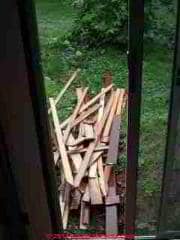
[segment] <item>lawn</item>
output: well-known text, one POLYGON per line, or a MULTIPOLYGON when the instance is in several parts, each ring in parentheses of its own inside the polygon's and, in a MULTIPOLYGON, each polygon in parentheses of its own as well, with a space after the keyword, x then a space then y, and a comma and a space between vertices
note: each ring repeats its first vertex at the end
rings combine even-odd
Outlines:
MULTIPOLYGON (((77 86, 89 86, 93 95, 101 88, 101 79, 104 71, 109 70, 113 73, 113 80, 116 85, 120 87, 127 87, 128 74, 127 65, 126 48, 110 47, 86 50, 79 48, 72 47, 70 43, 66 40, 66 36, 74 26, 74 21, 76 17, 76 13, 72 6, 67 1, 57 0, 36 0, 39 33, 41 48, 43 69, 47 94, 47 96, 56 96, 73 71, 79 66, 82 70, 80 76, 67 93, 63 100, 59 105, 59 113, 60 119, 64 119, 72 109, 76 101, 74 91, 77 86)), ((139 165, 138 202, 138 215, 137 226, 141 229, 146 229, 152 233, 157 216, 158 203, 160 188, 161 172, 164 156, 164 151, 168 109, 169 93, 171 80, 172 58, 172 50, 167 49, 154 44, 145 43, 144 59, 142 111, 141 124, 141 141, 139 165)))

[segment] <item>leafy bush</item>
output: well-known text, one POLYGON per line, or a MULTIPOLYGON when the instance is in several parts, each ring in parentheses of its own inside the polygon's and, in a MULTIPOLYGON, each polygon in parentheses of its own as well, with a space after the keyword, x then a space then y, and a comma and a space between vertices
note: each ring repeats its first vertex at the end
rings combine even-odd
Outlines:
MULTIPOLYGON (((123 43, 127 43, 128 15, 128 0, 72 0, 73 4, 78 10, 78 14, 74 30, 71 36, 74 39, 84 46, 97 46, 102 45, 106 43, 116 44, 123 43)), ((175 16, 174 12, 175 7, 174 0, 145 0, 145 37, 152 40, 158 41, 164 44, 172 44, 173 40, 174 32, 175 16)))
POLYGON ((127 0, 106 0, 108 1, 100 0, 76 0, 72 2, 79 10, 79 14, 76 23, 76 27, 73 33, 73 37, 77 40, 84 45, 100 45, 108 42, 115 43, 121 42, 127 38, 127 0))

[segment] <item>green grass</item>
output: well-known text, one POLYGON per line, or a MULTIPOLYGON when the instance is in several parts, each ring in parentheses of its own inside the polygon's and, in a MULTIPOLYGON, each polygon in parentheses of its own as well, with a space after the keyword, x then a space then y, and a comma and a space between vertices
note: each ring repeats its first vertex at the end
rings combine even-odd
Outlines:
MULTIPOLYGON (((73 47, 69 42, 65 41, 65 36, 71 31, 76 14, 69 2, 68 5, 60 0, 37 0, 37 12, 43 67, 47 96, 56 96, 73 71, 80 66, 82 70, 80 76, 74 83, 58 106, 60 119, 67 117, 76 102, 75 92, 75 88, 79 86, 89 86, 93 95, 101 88, 101 79, 104 71, 109 70, 113 72, 113 80, 116 85, 120 87, 127 87, 128 74, 127 65, 126 49, 120 49, 111 47, 107 47, 103 49, 95 49, 87 50, 73 47)), ((141 135, 141 140, 139 170, 138 197, 138 219, 137 223, 140 228, 145 228, 152 230, 154 220, 157 216, 158 203, 160 188, 161 172, 164 156, 164 152, 166 131, 168 108, 168 101, 171 78, 172 60, 172 51, 155 45, 145 44, 143 81, 144 79, 142 102, 141 135)))

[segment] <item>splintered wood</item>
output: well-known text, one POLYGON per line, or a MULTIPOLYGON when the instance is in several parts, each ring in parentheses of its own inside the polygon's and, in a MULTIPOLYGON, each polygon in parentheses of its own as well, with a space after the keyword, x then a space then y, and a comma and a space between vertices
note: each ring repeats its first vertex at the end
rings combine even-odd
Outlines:
MULTIPOLYGON (((123 89, 116 88, 111 82, 105 87, 101 89, 100 93, 93 97, 88 94, 88 88, 76 88, 77 103, 69 117, 60 123, 56 107, 57 101, 52 98, 49 99, 50 107, 49 112, 51 113, 50 118, 51 134, 53 145, 54 163, 56 167, 58 179, 59 188, 59 201, 63 226, 64 230, 68 227, 71 211, 76 211, 78 216, 80 229, 88 229, 90 225, 91 209, 98 205, 104 206, 104 213, 105 217, 104 224, 107 233, 117 233, 118 229, 118 212, 117 207, 121 204, 120 199, 121 194, 117 193, 116 176, 113 166, 116 165, 119 157, 123 151, 123 147, 121 133, 122 119, 122 115, 126 106, 127 98, 127 92, 123 89), (111 224, 113 225, 111 230, 111 224)), ((58 101, 62 94, 57 97, 58 101)))

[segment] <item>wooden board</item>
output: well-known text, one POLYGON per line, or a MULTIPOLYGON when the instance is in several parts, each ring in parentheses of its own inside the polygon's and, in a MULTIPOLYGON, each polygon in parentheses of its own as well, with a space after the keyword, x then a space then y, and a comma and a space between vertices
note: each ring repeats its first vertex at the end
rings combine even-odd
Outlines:
POLYGON ((116 112, 119 98, 120 93, 120 89, 117 89, 115 93, 114 92, 114 97, 112 107, 107 121, 103 134, 103 140, 104 142, 104 138, 107 142, 108 141, 111 128, 113 119, 116 112), (107 138, 107 140, 105 139, 107 138))
POLYGON ((106 234, 118 234, 118 217, 117 208, 117 204, 112 197, 118 196, 116 194, 116 184, 115 175, 113 174, 111 174, 109 185, 108 192, 108 194, 106 198, 106 201, 111 202, 107 199, 109 198, 114 200, 113 201, 112 204, 110 204, 106 205, 106 234))
POLYGON ((87 93, 88 89, 89 88, 86 88, 83 93, 81 98, 78 102, 72 115, 70 118, 67 128, 64 135, 64 139, 65 143, 67 142, 70 132, 73 126, 73 124, 76 118, 79 113, 81 107, 83 103, 87 93))
POLYGON ((99 183, 97 176, 96 178, 89 178, 89 186, 90 200, 92 205, 99 205, 103 204, 102 194, 101 193, 99 183))
MULTIPOLYGON (((77 69, 73 74, 64 87, 58 95, 55 100, 55 107, 57 104, 63 96, 71 84, 77 76, 80 71, 80 69, 77 69)), ((51 107, 48 111, 49 115, 51 111, 51 107)))
POLYGON ((68 183, 72 185, 73 185, 73 177, 71 169, 69 162, 69 161, 66 150, 63 140, 62 132, 61 131, 58 117, 54 101, 53 97, 48 100, 50 101, 50 105, 52 113, 53 120, 56 134, 59 150, 61 156, 61 160, 64 173, 65 178, 68 183))
POLYGON ((90 143, 86 153, 85 154, 84 159, 82 163, 79 171, 75 177, 74 182, 74 186, 77 187, 78 187, 83 177, 84 176, 90 162, 92 155, 94 151, 94 150, 99 142, 101 135, 102 132, 106 121, 110 111, 112 105, 113 99, 113 97, 111 97, 106 107, 106 109, 102 119, 98 125, 100 127, 96 128, 98 129, 96 138, 94 142, 90 143))

